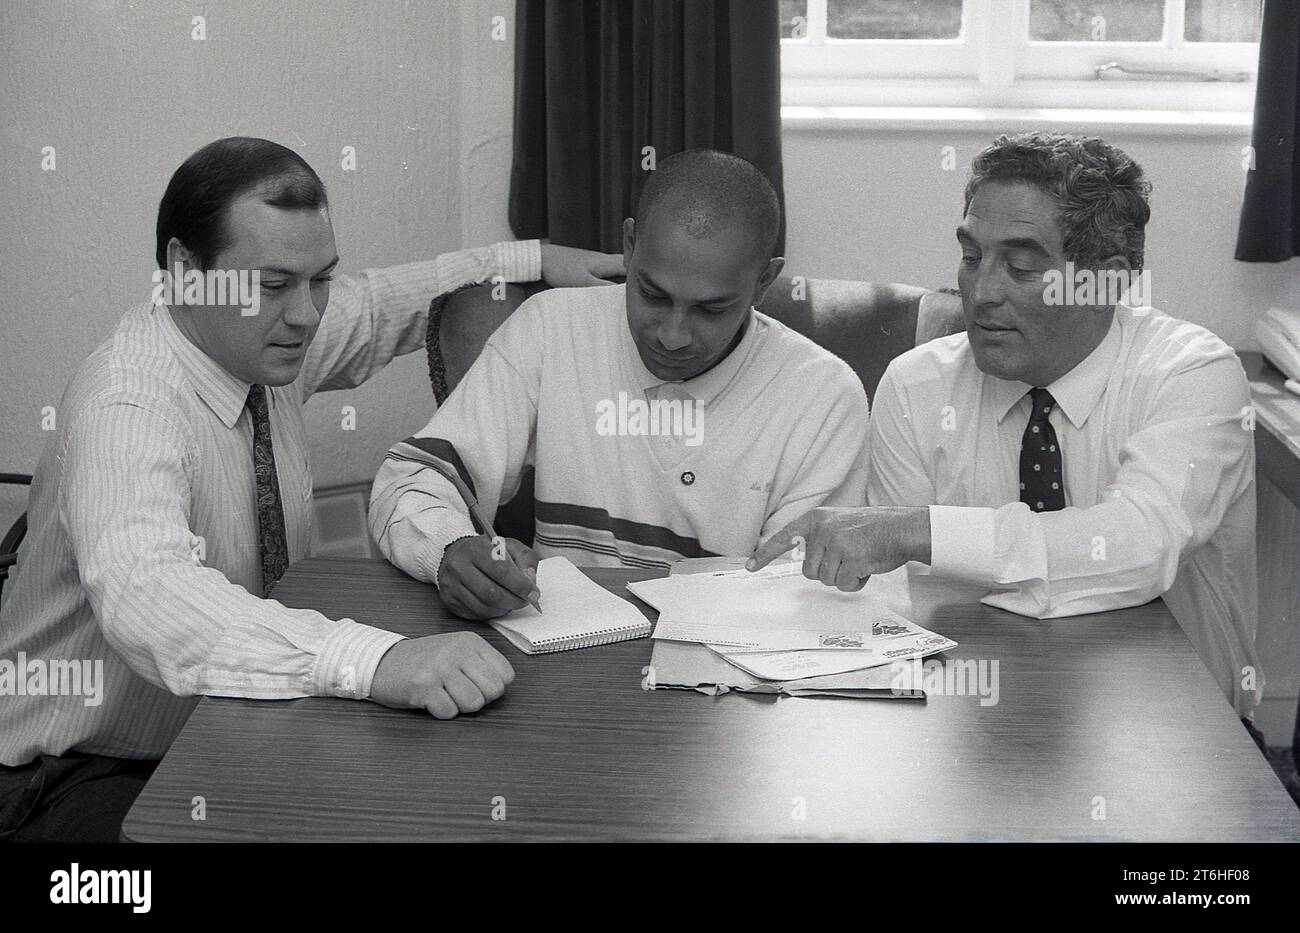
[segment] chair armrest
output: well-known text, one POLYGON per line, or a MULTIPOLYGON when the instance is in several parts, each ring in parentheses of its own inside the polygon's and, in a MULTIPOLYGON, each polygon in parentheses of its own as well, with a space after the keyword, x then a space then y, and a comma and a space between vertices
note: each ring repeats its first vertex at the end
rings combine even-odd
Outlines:
MULTIPOLYGON (((0 541, 0 582, 8 576, 8 568, 16 564, 16 552, 27 531, 27 513, 23 511, 0 541)), ((30 474, 16 473, 0 473, 0 484, 21 485, 31 485, 34 477, 30 474)))

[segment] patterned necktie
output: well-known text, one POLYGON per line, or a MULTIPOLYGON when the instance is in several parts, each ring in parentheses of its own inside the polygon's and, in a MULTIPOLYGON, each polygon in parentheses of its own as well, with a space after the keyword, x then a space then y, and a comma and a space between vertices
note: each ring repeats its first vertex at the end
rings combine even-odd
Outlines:
POLYGON ((1020 499, 1036 512, 1062 510, 1065 506, 1061 453, 1055 432, 1048 418, 1055 405, 1055 400, 1046 388, 1033 388, 1029 394, 1033 406, 1022 440, 1020 451, 1020 499))
POLYGON ((262 573, 263 596, 268 596, 288 566, 287 543, 284 518, 276 469, 265 389, 262 385, 253 384, 250 389, 246 405, 251 417, 253 429, 253 455, 256 485, 256 500, 262 573))

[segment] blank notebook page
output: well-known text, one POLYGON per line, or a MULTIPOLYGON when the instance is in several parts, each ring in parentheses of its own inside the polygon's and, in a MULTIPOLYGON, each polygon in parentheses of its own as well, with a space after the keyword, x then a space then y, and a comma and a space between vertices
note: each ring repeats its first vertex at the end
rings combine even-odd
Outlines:
POLYGON ((652 632, 652 623, 632 604, 594 582, 565 557, 550 557, 541 561, 537 568, 537 581, 543 613, 539 613, 531 606, 526 606, 490 623, 509 641, 527 654, 555 652, 644 637, 652 632))

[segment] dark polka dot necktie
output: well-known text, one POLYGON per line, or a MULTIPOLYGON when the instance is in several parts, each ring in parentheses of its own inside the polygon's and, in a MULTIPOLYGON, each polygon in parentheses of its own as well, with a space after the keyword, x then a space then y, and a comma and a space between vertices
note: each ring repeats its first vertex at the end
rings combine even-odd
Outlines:
POLYGON ((1055 432, 1048 418, 1055 405, 1055 400, 1046 388, 1033 388, 1030 393, 1032 408, 1020 447, 1020 500, 1036 512, 1055 511, 1065 507, 1061 452, 1055 432))
POLYGON ((253 456, 256 486, 256 500, 262 573, 263 596, 268 596, 288 566, 287 543, 284 518, 274 456, 265 387, 256 384, 251 386, 246 406, 250 414, 253 428, 253 456))

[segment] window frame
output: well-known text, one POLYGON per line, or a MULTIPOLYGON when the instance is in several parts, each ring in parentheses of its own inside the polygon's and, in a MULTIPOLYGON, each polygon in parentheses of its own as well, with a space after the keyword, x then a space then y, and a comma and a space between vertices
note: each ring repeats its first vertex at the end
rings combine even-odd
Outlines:
POLYGON ((804 39, 782 39, 783 104, 797 106, 1061 107, 1116 110, 1248 111, 1253 108, 1258 43, 1189 43, 1182 40, 1186 0, 1166 0, 1164 36, 1161 42, 1035 42, 1028 39, 1029 0, 964 0, 961 35, 955 40, 846 40, 825 37, 826 0, 807 0, 808 33, 804 39), (1127 78, 1097 79, 1094 68, 1103 61, 1118 61, 1130 68, 1160 71, 1215 70, 1249 74, 1249 81, 1159 80, 1127 78))

